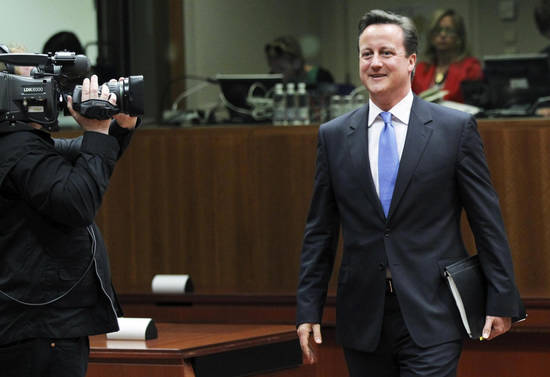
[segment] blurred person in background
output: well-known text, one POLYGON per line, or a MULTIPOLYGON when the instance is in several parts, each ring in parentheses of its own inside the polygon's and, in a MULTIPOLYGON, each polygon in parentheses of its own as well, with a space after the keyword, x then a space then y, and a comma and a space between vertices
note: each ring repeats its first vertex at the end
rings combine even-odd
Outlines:
POLYGON ((43 54, 54 53, 60 51, 66 51, 75 52, 75 54, 85 54, 85 51, 77 36, 73 32, 67 31, 61 31, 51 36, 45 43, 43 47, 43 54))
POLYGON ((482 80, 482 68, 478 59, 469 55, 466 40, 466 32, 463 18, 451 8, 446 10, 438 10, 434 14, 427 37, 428 46, 425 53, 427 61, 422 61, 417 64, 413 79, 412 89, 414 93, 419 95, 429 89, 436 88, 447 92, 443 99, 463 103, 464 99, 460 86, 464 80, 482 80))
POLYGON ((308 86, 323 83, 334 83, 333 75, 328 70, 316 65, 306 64, 303 55, 301 47, 298 41, 293 36, 281 36, 266 44, 265 49, 268 64, 270 69, 270 73, 281 73, 284 75, 283 82, 305 82, 308 86))
MULTIPOLYGON (((31 72, 34 67, 32 66, 18 66, 10 65, 9 64, 7 68, 4 63, 0 63, 0 70, 5 70, 9 73, 11 73, 23 76, 30 76, 31 72)), ((11 44, 8 46, 4 45, 0 45, 0 53, 27 53, 26 48, 21 45, 15 44, 11 44)))

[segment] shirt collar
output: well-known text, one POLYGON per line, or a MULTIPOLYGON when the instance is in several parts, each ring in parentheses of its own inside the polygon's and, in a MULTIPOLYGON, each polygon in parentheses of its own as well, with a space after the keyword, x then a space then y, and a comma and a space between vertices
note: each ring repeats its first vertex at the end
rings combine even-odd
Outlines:
MULTIPOLYGON (((405 125, 408 125, 411 110, 414 97, 411 90, 410 90, 406 96, 390 110, 392 117, 396 118, 405 125)), ((368 123, 368 127, 371 127, 376 119, 382 111, 369 97, 369 108, 368 123)))

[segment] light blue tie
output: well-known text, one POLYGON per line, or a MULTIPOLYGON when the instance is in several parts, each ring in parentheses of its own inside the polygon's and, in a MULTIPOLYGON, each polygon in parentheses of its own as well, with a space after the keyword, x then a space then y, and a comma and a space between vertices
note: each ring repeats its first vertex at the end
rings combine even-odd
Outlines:
POLYGON ((380 135, 379 144, 378 166, 379 184, 379 196, 384 212, 387 217, 390 206, 393 193, 399 165, 399 159, 396 140, 395 131, 391 121, 391 113, 387 112, 381 112, 380 115, 384 122, 384 127, 380 135))

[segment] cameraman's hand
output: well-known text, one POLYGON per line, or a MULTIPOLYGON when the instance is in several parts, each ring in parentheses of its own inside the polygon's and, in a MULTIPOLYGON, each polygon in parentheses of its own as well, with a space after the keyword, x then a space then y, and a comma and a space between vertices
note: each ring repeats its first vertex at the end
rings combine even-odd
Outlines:
MULTIPOLYGON (((81 102, 91 99, 100 99, 110 101, 114 106, 116 103, 116 96, 110 94, 108 86, 104 84, 101 89, 101 95, 98 97, 98 79, 96 75, 92 75, 91 79, 85 78, 82 85, 81 98, 81 102)), ((108 134, 111 121, 110 119, 104 120, 99 120, 87 118, 75 111, 72 106, 72 97, 68 95, 67 102, 67 108, 73 117, 82 128, 86 131, 100 132, 101 133, 108 134)))
MULTIPOLYGON (((122 113, 115 114, 113 117, 121 128, 132 129, 136 126, 138 118, 121 112, 122 113)), ((116 79, 112 79, 108 82, 112 83, 116 83, 116 79)), ((120 79, 119 77, 119 82, 121 82, 125 79, 122 76, 120 79)))

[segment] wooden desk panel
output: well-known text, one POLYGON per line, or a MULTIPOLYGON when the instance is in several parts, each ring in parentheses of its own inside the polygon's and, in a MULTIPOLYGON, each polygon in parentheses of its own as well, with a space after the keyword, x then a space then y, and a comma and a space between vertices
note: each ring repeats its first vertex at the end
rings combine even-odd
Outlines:
POLYGON ((243 292, 291 291, 295 289, 297 277, 300 246, 313 179, 316 142, 316 127, 256 127, 222 127, 179 129, 148 129, 137 132, 129 149, 117 167, 98 219, 110 252, 114 284, 119 292, 141 292, 149 290, 153 276, 158 273, 190 273, 197 289, 243 292))
MULTIPOLYGON (((217 294, 204 294, 196 293, 184 295, 125 294, 119 296, 125 315, 131 317, 151 317, 158 322, 207 323, 244 323, 267 324, 295 324, 296 299, 294 295, 217 294)), ((523 300, 528 316, 526 320, 513 325, 512 331, 525 334, 550 333, 550 299, 542 299, 524 298, 523 300)), ((336 325, 336 297, 330 293, 326 301, 323 314, 323 324, 331 326, 336 325)))
MULTIPOLYGON (((283 295, 271 294, 236 294, 228 293, 224 294, 198 293, 183 295, 158 295, 150 294, 122 294, 118 296, 126 316, 135 317, 151 317, 158 322, 207 323, 245 323, 268 324, 295 324, 296 314, 296 299, 294 294, 283 295)), ((322 323, 335 324, 336 320, 335 313, 335 297, 331 294, 327 299, 322 323)))
POLYGON ((527 334, 516 330, 488 342, 470 341, 465 343, 459 366, 457 377, 486 377, 490 376, 501 377, 548 377, 550 368, 550 332, 531 333, 527 334))
MULTIPOLYGON (((199 290, 242 293, 293 292, 297 283, 299 256, 313 180, 316 149, 317 126, 285 127, 261 126, 239 127, 232 126, 139 130, 129 149, 117 167, 98 219, 110 251, 114 284, 118 291, 126 293, 150 291, 151 280, 156 273, 190 273, 199 290)), ((550 121, 543 119, 479 120, 479 129, 484 143, 492 177, 499 197, 512 251, 519 288, 524 297, 550 297, 550 214, 550 121)), ((466 243, 470 250, 474 249, 471 235, 464 225, 466 243)), ((336 289, 334 275, 330 287, 336 289)))
MULTIPOLYGON (((159 335, 157 339, 143 341, 109 340, 103 335, 90 337, 90 362, 88 376, 132 376, 163 375, 193 377, 219 377, 219 370, 223 370, 225 376, 236 376, 245 373, 261 376, 298 376, 296 368, 301 364, 301 355, 294 326, 280 325, 239 325, 217 324, 189 324, 159 323, 157 326, 159 335), (273 369, 286 369, 277 372, 273 369)), ((309 367, 305 366, 300 372, 306 375, 309 367)))

